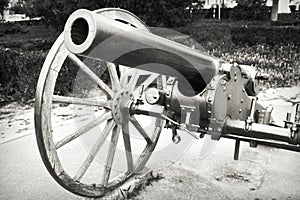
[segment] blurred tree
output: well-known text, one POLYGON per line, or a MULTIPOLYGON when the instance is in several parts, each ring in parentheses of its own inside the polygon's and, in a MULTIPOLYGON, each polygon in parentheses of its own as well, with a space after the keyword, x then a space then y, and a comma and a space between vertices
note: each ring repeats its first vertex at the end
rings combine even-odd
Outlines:
MULTIPOLYGON (((85 8, 91 10, 107 7, 117 7, 125 9, 130 11, 138 16, 143 20, 150 26, 156 26, 162 24, 166 26, 177 26, 184 25, 189 19, 189 12, 188 7, 190 4, 191 0, 148 0, 146 1, 134 0, 70 0, 66 1, 62 0, 26 0, 25 4, 24 4, 27 15, 31 17, 42 17, 46 22, 61 31, 68 16, 77 9, 81 8, 85 8)), ((197 1, 195 0, 191 1, 193 2, 197 1)))
POLYGON ((238 5, 237 6, 233 8, 232 17, 233 19, 240 20, 264 20, 269 19, 269 10, 267 6, 266 5, 266 0, 237 0, 238 5))
POLYGON ((24 4, 24 0, 19 0, 10 8, 10 12, 12 11, 13 13, 18 14, 23 14, 25 13, 25 9, 23 5, 24 4))
POLYGON ((4 11, 7 6, 8 6, 9 0, 0 0, 0 11, 1 19, 3 19, 4 15, 4 11))

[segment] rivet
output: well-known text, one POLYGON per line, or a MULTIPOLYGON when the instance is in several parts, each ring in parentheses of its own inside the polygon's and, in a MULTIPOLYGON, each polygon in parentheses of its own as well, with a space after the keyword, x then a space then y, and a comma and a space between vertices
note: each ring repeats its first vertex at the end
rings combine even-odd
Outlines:
POLYGON ((226 87, 223 87, 223 91, 227 90, 226 89, 226 87))
POLYGON ((228 100, 230 100, 232 96, 230 93, 228 96, 228 100))
POLYGON ((245 100, 241 99, 241 103, 245 102, 243 101, 245 100))
POLYGON ((242 92, 245 92, 245 89, 243 87, 242 92))
POLYGON ((208 97, 207 101, 210 102, 212 102, 212 98, 210 97, 208 97))
POLYGON ((242 111, 242 109, 239 109, 239 113, 243 112, 242 111))

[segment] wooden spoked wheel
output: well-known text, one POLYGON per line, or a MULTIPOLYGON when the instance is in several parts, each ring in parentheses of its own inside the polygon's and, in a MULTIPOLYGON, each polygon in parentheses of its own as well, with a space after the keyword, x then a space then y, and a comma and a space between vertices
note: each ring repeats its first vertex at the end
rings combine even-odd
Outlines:
MULTIPOLYGON (((50 50, 42 69, 37 86, 35 104, 35 127, 38 146, 43 161, 50 174, 61 186, 75 194, 88 197, 100 197, 117 187, 133 175, 142 171, 155 147, 159 138, 164 121, 158 118, 147 116, 142 117, 133 115, 129 116, 128 108, 130 103, 145 97, 139 96, 141 85, 144 90, 151 86, 161 86, 166 82, 161 75, 135 69, 133 73, 120 73, 114 64, 102 62, 78 56, 71 53, 66 49, 62 34, 50 50), (152 121, 152 127, 145 128, 142 121, 147 117, 146 121, 152 121), (74 71, 77 67, 75 76, 65 76, 73 73, 69 71, 74 71), (97 70, 102 69, 102 77, 97 70)), ((94 12, 130 23, 139 28, 148 29, 136 17, 125 11, 118 9, 102 9, 94 12)))

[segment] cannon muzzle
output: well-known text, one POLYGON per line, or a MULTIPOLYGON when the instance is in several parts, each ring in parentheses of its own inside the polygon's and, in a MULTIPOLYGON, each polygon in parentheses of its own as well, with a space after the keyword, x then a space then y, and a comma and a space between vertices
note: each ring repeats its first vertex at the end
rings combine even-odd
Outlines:
POLYGON ((201 92, 216 74, 219 68, 220 60, 206 54, 183 45, 158 36, 151 33, 146 28, 136 27, 128 22, 116 19, 115 20, 88 10, 82 9, 76 11, 70 16, 65 25, 64 36, 65 45, 72 53, 100 59, 105 61, 130 67, 136 67, 153 72, 177 77, 187 80, 196 92, 201 92))

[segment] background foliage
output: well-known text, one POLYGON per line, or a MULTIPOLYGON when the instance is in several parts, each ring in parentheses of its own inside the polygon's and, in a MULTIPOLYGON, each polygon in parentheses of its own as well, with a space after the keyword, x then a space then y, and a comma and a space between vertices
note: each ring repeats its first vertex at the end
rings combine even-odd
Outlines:
POLYGON ((195 0, 190 1, 184 0, 150 0, 146 1, 134 0, 113 0, 115 1, 107 0, 70 0, 66 1, 58 0, 27 0, 25 3, 25 8, 27 16, 34 17, 41 16, 48 23, 61 30, 68 16, 77 9, 82 8, 93 10, 106 7, 117 7, 125 9, 130 11, 137 15, 149 25, 152 26, 156 26, 162 24, 166 26, 177 26, 184 25, 189 19, 189 9, 185 9, 195 0))
POLYGON ((231 19, 238 20, 266 20, 270 18, 271 10, 266 5, 266 0, 237 0, 238 5, 235 7, 233 9, 231 13, 231 19))
MULTIPOLYGON (((0 23, 0 106, 15 101, 27 103, 33 99, 40 70, 50 47, 61 31, 66 20, 70 13, 79 8, 96 9, 103 7, 120 7, 135 13, 151 26, 182 26, 173 29, 189 35, 209 51, 208 53, 225 60, 254 66, 259 70, 266 72, 271 75, 270 82, 264 82, 266 87, 280 87, 296 85, 300 83, 300 38, 299 13, 279 16, 279 20, 276 24, 269 21, 269 19, 256 21, 259 12, 264 9, 265 3, 261 0, 247 0, 247 4, 240 3, 237 7, 236 20, 219 20, 196 18, 203 14, 194 11, 193 16, 195 21, 191 22, 190 1, 178 0, 155 0, 141 1, 135 0, 113 1, 105 0, 101 1, 73 0, 66 1, 60 0, 27 0, 23 8, 31 17, 42 16, 45 22, 52 26, 47 26, 36 21, 17 23, 0 23), (241 14, 245 14, 244 18, 248 20, 242 20, 241 14), (57 30, 50 28, 54 26, 57 30)), ((62 78, 57 86, 56 91, 63 93, 69 93, 73 86, 72 77, 76 76, 77 69, 68 65, 62 72, 62 78)), ((233 19, 232 12, 228 10, 226 15, 228 19, 233 19)), ((210 10, 208 10, 207 16, 211 16, 210 10)))
POLYGON ((38 77, 40 71, 44 60, 46 56, 46 53, 39 51, 20 51, 1 48, 0 49, 0 106, 13 101, 23 102, 24 103, 33 98, 38 77))

